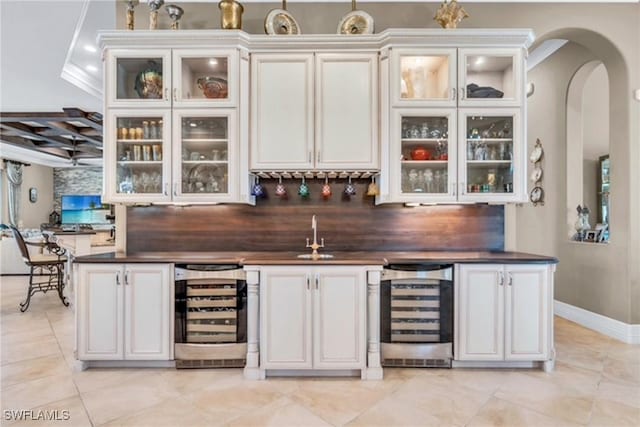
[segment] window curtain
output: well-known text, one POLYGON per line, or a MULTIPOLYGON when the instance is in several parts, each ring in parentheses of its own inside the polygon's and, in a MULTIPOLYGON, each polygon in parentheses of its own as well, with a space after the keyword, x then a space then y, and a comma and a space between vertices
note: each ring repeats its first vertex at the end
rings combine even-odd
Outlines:
POLYGON ((8 183, 8 203, 9 221, 13 226, 17 227, 20 219, 20 209, 21 189, 23 169, 23 164, 8 161, 6 164, 6 172, 8 183))

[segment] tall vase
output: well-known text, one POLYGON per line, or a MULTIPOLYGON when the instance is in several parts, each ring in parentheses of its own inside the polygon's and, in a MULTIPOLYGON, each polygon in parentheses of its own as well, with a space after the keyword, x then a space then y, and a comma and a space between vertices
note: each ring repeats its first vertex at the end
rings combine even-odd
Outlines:
POLYGON ((221 29, 242 29, 242 14, 244 9, 242 5, 238 2, 234 0, 221 0, 218 5, 221 12, 221 29))

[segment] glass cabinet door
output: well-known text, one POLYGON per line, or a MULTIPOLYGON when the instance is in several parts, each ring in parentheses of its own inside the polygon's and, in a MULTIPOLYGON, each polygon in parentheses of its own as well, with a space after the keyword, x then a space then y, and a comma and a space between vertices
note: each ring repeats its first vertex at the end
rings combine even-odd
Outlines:
POLYGON ((107 83, 109 107, 170 107, 170 89, 171 81, 169 77, 170 69, 170 50, 146 50, 142 51, 130 50, 113 50, 108 52, 107 61, 107 83))
POLYGON ((467 199, 493 201, 517 201, 521 195, 522 161, 521 137, 515 130, 519 129, 519 112, 515 110, 486 110, 464 111, 460 116, 460 129, 459 168, 461 175, 459 193, 461 199, 467 199))
POLYGON ((398 49, 392 52, 391 74, 394 105, 413 106, 456 106, 456 49, 406 50, 398 49))
POLYGON ((393 139, 396 145, 391 160, 399 159, 399 167, 394 171, 398 179, 395 190, 401 200, 409 202, 413 201, 420 202, 455 200, 456 164, 455 160, 456 146, 456 133, 455 110, 421 110, 404 109, 396 111, 393 139))
POLYGON ((173 96, 174 106, 184 107, 203 106, 232 106, 236 103, 237 82, 234 77, 238 75, 237 71, 238 54, 234 51, 192 50, 174 50, 173 55, 173 96))
POLYGON ((518 106, 521 100, 523 90, 522 71, 522 56, 520 50, 508 49, 459 49, 459 92, 460 106, 518 106))
POLYGON ((235 123, 235 110, 229 110, 191 110, 187 111, 174 112, 174 200, 193 201, 222 201, 228 199, 235 185, 230 175, 230 167, 235 157, 235 123))
POLYGON ((168 122, 170 118, 168 113, 139 112, 130 110, 121 112, 110 112, 108 119, 108 141, 115 140, 115 144, 110 144, 108 156, 112 161, 105 161, 105 167, 115 167, 109 172, 105 175, 109 177, 108 193, 114 200, 121 201, 144 202, 169 200, 168 182, 170 157, 169 138, 170 126, 168 122))

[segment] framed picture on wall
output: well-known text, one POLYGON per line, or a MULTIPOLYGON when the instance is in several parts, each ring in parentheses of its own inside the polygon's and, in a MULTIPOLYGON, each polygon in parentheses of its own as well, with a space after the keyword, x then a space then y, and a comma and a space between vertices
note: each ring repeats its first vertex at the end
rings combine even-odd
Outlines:
POLYGON ((587 230, 589 231, 586 231, 584 242, 597 242, 597 237, 599 232, 595 230, 587 230))

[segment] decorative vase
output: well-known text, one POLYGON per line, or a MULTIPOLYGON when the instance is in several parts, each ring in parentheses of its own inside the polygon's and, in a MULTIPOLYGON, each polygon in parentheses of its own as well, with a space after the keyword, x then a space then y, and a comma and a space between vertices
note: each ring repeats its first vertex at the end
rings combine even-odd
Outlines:
POLYGON ((221 12, 221 29, 242 29, 242 14, 244 9, 242 5, 238 2, 234 0, 221 0, 218 5, 221 12))

